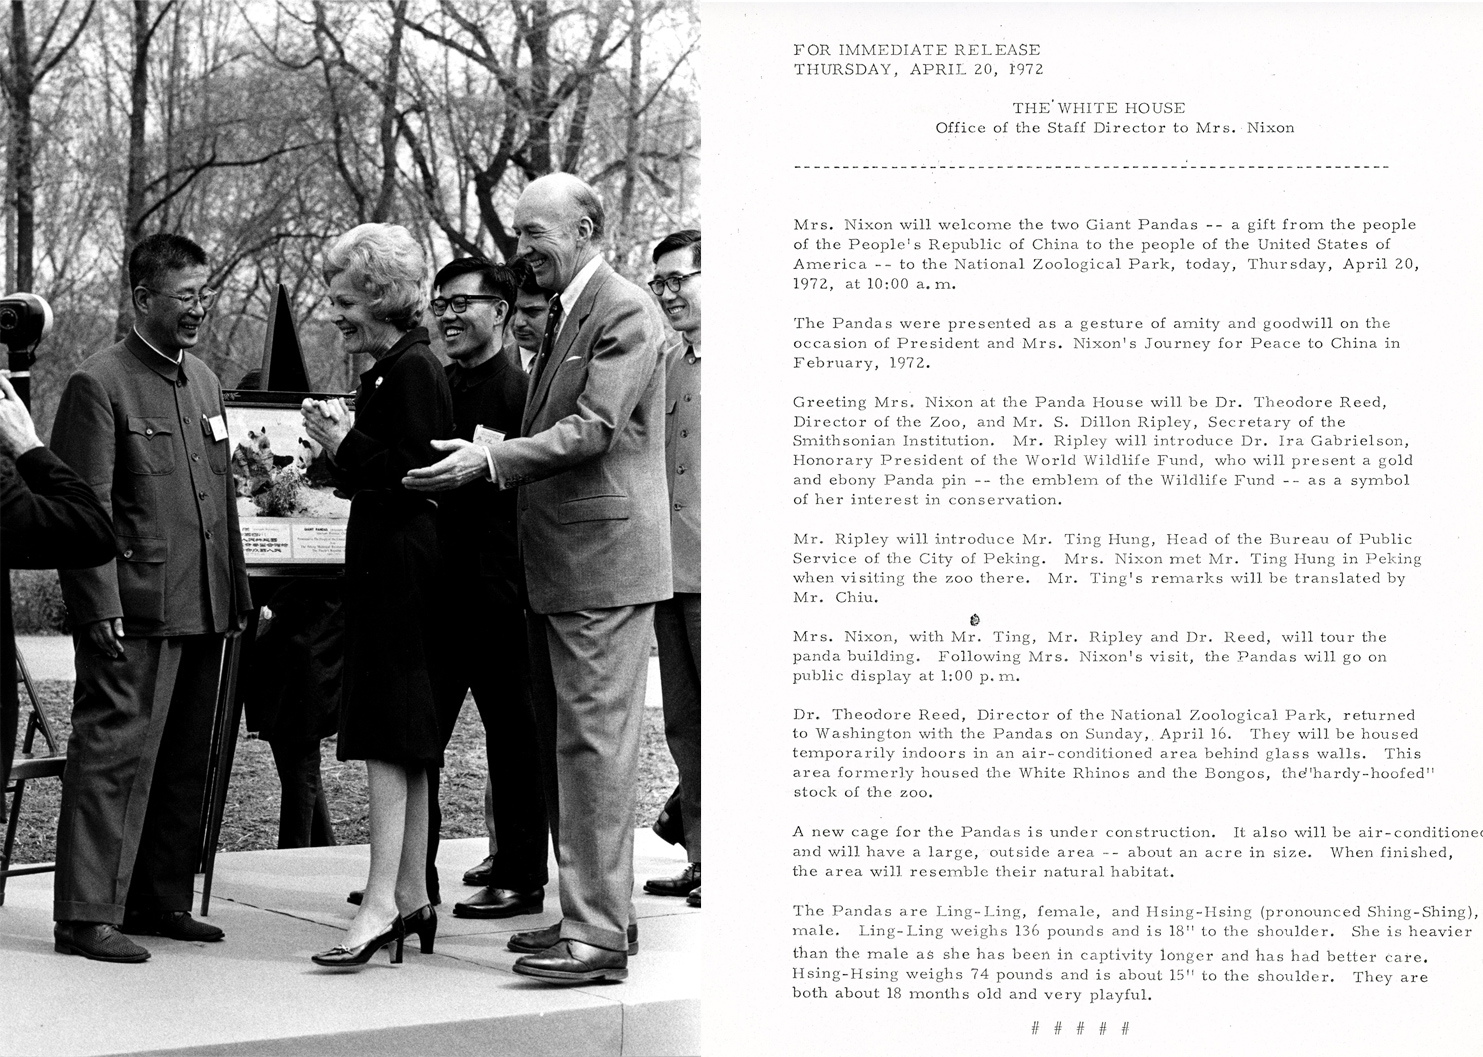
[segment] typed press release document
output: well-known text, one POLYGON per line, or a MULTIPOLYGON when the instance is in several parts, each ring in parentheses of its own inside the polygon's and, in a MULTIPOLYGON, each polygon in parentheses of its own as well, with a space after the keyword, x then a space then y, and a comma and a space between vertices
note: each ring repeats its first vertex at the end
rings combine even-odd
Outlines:
POLYGON ((707 6, 706 162, 713 396, 710 406, 708 779, 713 795, 707 1052, 825 1053, 1458 1054, 1479 1052, 1483 819, 1479 795, 1479 92, 1480 13, 1475 7, 823 5, 707 6))

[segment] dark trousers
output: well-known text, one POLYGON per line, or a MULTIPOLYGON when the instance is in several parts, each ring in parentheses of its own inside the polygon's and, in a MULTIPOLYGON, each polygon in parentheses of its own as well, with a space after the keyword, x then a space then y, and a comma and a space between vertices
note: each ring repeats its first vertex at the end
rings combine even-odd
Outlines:
POLYGON ((307 742, 276 740, 269 742, 281 786, 278 849, 333 846, 337 844, 326 798, 321 783, 321 743, 317 738, 307 742))
MULTIPOLYGON (((524 611, 510 586, 501 580, 475 576, 455 585, 449 632, 438 670, 438 711, 445 746, 451 737, 467 693, 471 690, 484 727, 487 767, 493 794, 494 840, 493 887, 529 892, 548 883, 547 846, 548 822, 530 688, 524 611)), ((430 895, 436 888, 435 864, 441 819, 437 768, 429 769, 430 806, 428 860, 430 895)))
POLYGON ((213 713, 221 659, 221 635, 200 635, 174 638, 124 638, 122 659, 109 658, 82 636, 75 638, 77 679, 58 827, 54 919, 121 924, 125 909, 183 911, 191 908, 201 841, 200 822, 213 713))
POLYGON ((701 862, 701 594, 682 593, 655 605, 655 632, 658 650, 666 739, 679 773, 679 797, 683 822, 683 842, 690 862, 701 862))
POLYGON ((558 859, 563 917, 560 936, 616 951, 627 950, 627 926, 633 919, 633 847, 637 773, 654 604, 529 616, 532 696, 543 758, 554 765, 554 780, 546 783, 558 859))

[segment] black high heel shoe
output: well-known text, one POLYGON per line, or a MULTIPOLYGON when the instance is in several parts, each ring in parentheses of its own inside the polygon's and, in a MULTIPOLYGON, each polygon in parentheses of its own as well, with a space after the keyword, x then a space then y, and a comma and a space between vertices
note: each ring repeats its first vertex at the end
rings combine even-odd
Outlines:
POLYGON ((438 922, 436 910, 429 904, 412 913, 404 916, 402 920, 406 935, 418 935, 420 942, 420 950, 422 954, 434 954, 434 944, 438 922))
POLYGON ((399 914, 387 929, 365 943, 352 948, 339 945, 325 952, 313 955, 311 960, 318 965, 334 968, 357 968, 366 965, 375 953, 384 947, 389 947, 394 941, 395 945, 390 951, 390 964, 400 964, 403 959, 403 947, 407 927, 399 914))

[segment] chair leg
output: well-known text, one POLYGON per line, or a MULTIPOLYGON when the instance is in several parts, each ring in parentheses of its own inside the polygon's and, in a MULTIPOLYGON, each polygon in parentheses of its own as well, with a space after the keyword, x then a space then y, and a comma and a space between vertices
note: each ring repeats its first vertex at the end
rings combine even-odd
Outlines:
POLYGON ((6 825, 3 849, 0 849, 0 906, 4 906, 5 892, 13 850, 25 782, 17 779, 11 805, 11 810, 6 825))

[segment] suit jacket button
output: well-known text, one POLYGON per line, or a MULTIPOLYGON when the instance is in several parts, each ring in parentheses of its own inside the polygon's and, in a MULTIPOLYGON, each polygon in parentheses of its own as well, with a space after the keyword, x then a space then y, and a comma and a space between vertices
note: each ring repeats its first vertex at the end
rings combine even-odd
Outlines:
POLYGON ((122 555, 126 558, 131 558, 133 553, 132 549, 125 549, 122 555))
POLYGON ((200 457, 199 454, 192 454, 192 460, 199 462, 200 457))
POLYGON ((146 436, 152 436, 154 432, 153 428, 147 427, 145 433, 146 431, 146 436))
POLYGON ((212 534, 210 530, 205 531, 205 537, 208 541, 212 538, 212 534))
POLYGON ((684 474, 686 471, 686 467, 682 465, 677 467, 677 474, 684 474))

